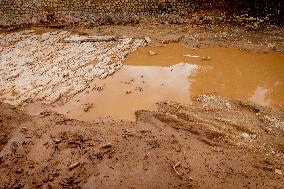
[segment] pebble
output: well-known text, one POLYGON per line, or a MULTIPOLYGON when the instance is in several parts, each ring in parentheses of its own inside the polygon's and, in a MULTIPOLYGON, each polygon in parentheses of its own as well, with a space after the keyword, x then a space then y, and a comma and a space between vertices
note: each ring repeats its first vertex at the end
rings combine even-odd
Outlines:
POLYGON ((72 170, 80 165, 80 162, 77 162, 73 164, 68 167, 70 171, 71 170, 72 170))
POLYGON ((108 143, 104 145, 100 148, 108 148, 112 147, 112 144, 110 143, 108 143))
POLYGON ((243 139, 248 140, 250 139, 250 135, 247 133, 242 133, 241 136, 243 139))
POLYGON ((247 133, 243 133, 242 132, 241 137, 246 140, 256 139, 257 135, 254 135, 256 134, 251 135, 247 133))
POLYGON ((232 107, 230 103, 227 103, 225 104, 228 109, 232 109, 232 107))
POLYGON ((282 175, 282 171, 279 169, 275 169, 275 173, 279 175, 282 175))
POLYGON ((144 38, 147 43, 150 44, 151 44, 152 40, 151 41, 150 37, 145 36, 145 38, 144 38))
POLYGON ((152 52, 151 50, 147 53, 151 56, 157 55, 157 53, 153 51, 152 52))

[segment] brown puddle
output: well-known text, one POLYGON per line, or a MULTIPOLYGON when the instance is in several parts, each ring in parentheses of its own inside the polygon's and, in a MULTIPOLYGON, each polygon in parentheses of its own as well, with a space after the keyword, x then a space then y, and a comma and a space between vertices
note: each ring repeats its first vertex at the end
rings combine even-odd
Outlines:
POLYGON ((193 76, 188 79, 191 84, 191 89, 189 92, 192 97, 208 93, 216 93, 216 94, 241 100, 249 100, 262 105, 273 105, 284 109, 284 58, 283 54, 277 53, 257 53, 242 51, 238 49, 220 48, 197 49, 195 50, 184 47, 180 44, 170 44, 165 47, 146 47, 137 51, 129 56, 124 64, 131 65, 164 66, 168 66, 176 63, 177 62, 187 62, 198 65, 200 69, 193 76), (148 53, 150 50, 158 54, 150 57, 148 53), (202 60, 202 57, 210 57, 209 61, 202 60), (200 56, 198 57, 189 57, 191 56, 200 56))
POLYGON ((114 75, 103 80, 97 79, 92 83, 89 89, 77 95, 67 103, 62 106, 57 106, 54 110, 80 120, 89 121, 95 120, 97 118, 110 116, 116 119, 124 119, 131 120, 135 119, 134 111, 139 110, 155 110, 155 103, 164 100, 172 100, 185 103, 189 103, 190 97, 188 92, 190 87, 187 77, 194 71, 196 66, 188 64, 181 64, 183 63, 170 67, 156 67, 134 66, 125 66, 114 75))
MULTIPOLYGON (((100 117, 105 117, 110 116, 116 119, 126 119, 131 120, 135 119, 134 112, 137 110, 155 110, 155 103, 164 100, 171 100, 183 103, 190 103, 192 97, 208 93, 212 93, 241 100, 249 100, 262 105, 273 105, 284 109, 284 56, 279 53, 255 53, 243 51, 236 49, 217 48, 203 49, 189 49, 179 44, 170 44, 165 47, 144 47, 129 55, 124 63, 126 65, 114 75, 103 80, 97 79, 93 81, 90 88, 76 96, 64 105, 58 105, 52 109, 76 119, 87 121, 92 121, 100 117), (150 50, 158 54, 152 56, 148 55, 150 50), (210 57, 210 60, 202 60, 202 57, 210 57)), ((36 109, 32 106, 29 108, 34 110, 36 109)))

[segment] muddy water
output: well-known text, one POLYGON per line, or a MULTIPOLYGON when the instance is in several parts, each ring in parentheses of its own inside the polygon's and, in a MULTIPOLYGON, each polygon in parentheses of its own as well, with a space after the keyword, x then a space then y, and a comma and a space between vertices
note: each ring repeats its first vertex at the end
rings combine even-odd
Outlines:
POLYGON ((62 106, 57 106, 54 110, 74 118, 86 121, 91 121, 97 118, 110 116, 116 119, 124 119, 131 120, 135 119, 134 111, 143 109, 152 110, 156 108, 155 103, 164 100, 172 100, 180 102, 188 103, 190 99, 188 91, 190 90, 190 86, 188 82, 188 76, 192 74, 197 67, 193 65, 181 63, 170 67, 125 66, 114 75, 103 80, 98 79, 94 81, 89 89, 77 95, 67 103, 62 106), (85 107, 90 107, 87 112, 85 107))
MULTIPOLYGON (((152 110, 156 109, 155 103, 164 100, 171 100, 183 103, 190 103, 192 97, 208 93, 212 93, 241 100, 249 100, 262 105, 284 107, 284 55, 277 53, 268 53, 264 54, 247 52, 236 49, 217 48, 205 49, 189 49, 179 44, 170 44, 163 47, 145 47, 129 55, 124 63, 126 65, 114 75, 103 80, 97 79, 93 81, 90 88, 77 95, 67 103, 63 104, 58 104, 50 109, 67 115, 73 118, 86 121, 92 121, 98 118, 110 116, 116 119, 120 119, 135 120, 134 112, 141 109, 152 110), (150 56, 149 51, 157 52, 157 55, 150 56), (210 57, 209 60, 202 60, 203 57, 210 57)), ((46 106, 30 105, 27 107, 34 115, 46 108, 46 106)), ((90 63, 95 64, 96 60, 90 63)))
POLYGON ((174 64, 177 62, 188 62, 199 66, 199 71, 189 78, 188 83, 191 83, 191 87, 188 92, 191 97, 201 95, 207 93, 216 93, 216 94, 241 100, 249 100, 262 105, 272 105, 284 108, 284 58, 283 54, 277 53, 255 53, 243 51, 236 49, 220 48, 198 49, 189 49, 179 44, 171 44, 164 47, 147 47, 139 50, 129 56, 125 64, 130 65, 161 66, 169 66, 174 64), (149 52, 150 50, 158 54, 154 56, 149 56, 149 52), (209 61, 202 60, 202 57, 210 57, 209 61))

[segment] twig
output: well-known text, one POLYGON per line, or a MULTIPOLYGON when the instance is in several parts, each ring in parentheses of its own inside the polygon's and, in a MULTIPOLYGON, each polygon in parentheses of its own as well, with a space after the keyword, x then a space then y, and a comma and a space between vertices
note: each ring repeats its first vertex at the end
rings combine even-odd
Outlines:
POLYGON ((173 168, 177 175, 181 176, 181 174, 176 170, 176 166, 177 168, 181 163, 181 162, 180 160, 177 164, 173 165, 173 168))
POLYGON ((77 162, 69 166, 69 170, 71 170, 79 166, 80 164, 80 162, 77 162))

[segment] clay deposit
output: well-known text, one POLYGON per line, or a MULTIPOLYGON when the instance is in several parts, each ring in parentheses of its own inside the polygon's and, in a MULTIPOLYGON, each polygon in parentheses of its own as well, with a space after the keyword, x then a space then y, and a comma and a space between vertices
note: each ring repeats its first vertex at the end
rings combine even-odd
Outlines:
POLYGON ((55 31, 44 33, 41 35, 36 35, 33 30, 25 30, 23 31, 7 34, 1 34, 0 39, 1 47, 0 52, 1 62, 0 73, 1 77, 0 82, 0 92, 2 101, 15 105, 19 105, 25 102, 42 101, 48 104, 52 103, 61 98, 68 99, 88 87, 90 82, 95 78, 105 78, 121 68, 122 62, 127 54, 134 51, 139 47, 145 45, 145 39, 120 38, 114 41, 87 42, 65 41, 67 39, 77 39, 81 37, 73 35, 67 31, 55 31), (96 60, 97 64, 89 63, 96 60))

